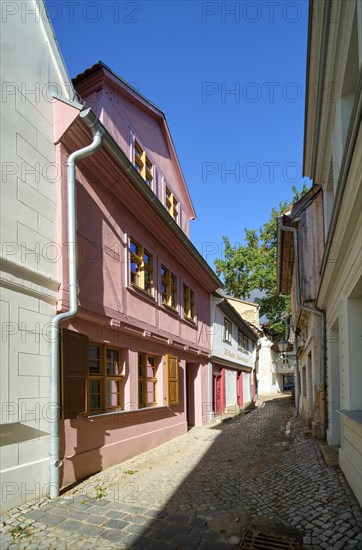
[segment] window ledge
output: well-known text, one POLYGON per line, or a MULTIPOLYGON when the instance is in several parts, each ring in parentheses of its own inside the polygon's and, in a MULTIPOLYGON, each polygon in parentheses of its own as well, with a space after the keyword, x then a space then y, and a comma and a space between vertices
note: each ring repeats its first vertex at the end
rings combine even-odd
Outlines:
POLYGON ((86 417, 87 419, 91 420, 95 418, 104 417, 115 415, 131 414, 150 410, 154 410, 167 409, 171 407, 171 405, 155 405, 157 406, 152 406, 140 408, 132 410, 132 409, 114 411, 110 411, 102 413, 93 414, 86 417))
POLYGON ((134 285, 127 285, 127 289, 136 295, 140 297, 142 297, 148 300, 154 304, 156 300, 154 295, 151 295, 147 292, 141 288, 134 285))
POLYGON ((166 304, 161 304, 162 309, 163 309, 168 313, 169 313, 178 318, 180 315, 178 310, 171 307, 166 304))
POLYGON ((346 417, 358 424, 362 426, 362 410, 341 410, 336 412, 346 417))
POLYGON ((182 317, 182 321, 183 321, 190 326, 194 328, 197 328, 197 322, 190 319, 186 317, 182 317))

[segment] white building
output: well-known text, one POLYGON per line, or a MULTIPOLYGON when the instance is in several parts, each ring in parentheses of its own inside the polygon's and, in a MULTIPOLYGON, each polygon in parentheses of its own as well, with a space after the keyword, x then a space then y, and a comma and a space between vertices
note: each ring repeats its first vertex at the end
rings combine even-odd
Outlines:
POLYGON ((212 354, 210 367, 210 394, 212 398, 212 407, 213 415, 238 412, 253 401, 255 397, 255 374, 256 346, 258 338, 258 332, 253 326, 242 318, 234 306, 234 299, 226 296, 219 290, 211 299, 211 316, 213 320, 212 339, 212 354))
POLYGON ((362 317, 362 255, 361 236, 362 214, 362 179, 361 162, 362 140, 361 123, 362 101, 362 3, 355 0, 336 2, 325 0, 311 0, 309 18, 303 174, 312 180, 314 187, 283 218, 282 236, 278 239, 281 272, 281 292, 296 295, 293 323, 297 336, 298 372, 297 381, 300 397, 300 409, 307 421, 312 420, 312 431, 317 437, 326 438, 329 445, 339 447, 339 464, 358 501, 362 503, 362 371, 361 323, 362 317), (294 275, 289 278, 287 266, 294 264, 294 275), (305 209, 295 212, 304 203, 305 209), (289 238, 292 242, 286 247, 289 238))
POLYGON ((7 510, 25 501, 48 493, 49 473, 49 424, 47 420, 50 390, 49 378, 50 364, 49 322, 56 312, 56 292, 59 286, 57 273, 59 252, 55 246, 58 176, 59 172, 54 144, 52 92, 60 93, 66 98, 73 98, 73 88, 59 52, 42 0, 13 0, 9 9, 3 4, 1 27, 1 69, 2 91, 1 150, 2 164, 1 201, 1 309, 2 331, 1 354, 1 509, 7 510))
POLYGON ((276 393, 281 390, 277 385, 275 359, 275 353, 272 348, 273 342, 264 334, 259 340, 257 376, 258 392, 258 396, 266 395, 276 393))

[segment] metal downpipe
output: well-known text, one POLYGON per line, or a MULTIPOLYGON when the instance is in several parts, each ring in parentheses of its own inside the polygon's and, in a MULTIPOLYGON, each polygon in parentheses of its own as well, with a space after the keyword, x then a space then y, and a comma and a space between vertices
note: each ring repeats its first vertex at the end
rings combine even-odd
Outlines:
POLYGON ((67 168, 67 196, 68 218, 68 260, 69 294, 70 307, 68 311, 58 314, 52 319, 50 330, 51 338, 50 361, 50 458, 50 498, 55 498, 59 496, 60 483, 59 476, 59 470, 62 464, 60 457, 59 423, 60 415, 59 391, 60 365, 59 346, 60 338, 59 325, 62 320, 71 318, 78 312, 77 249, 76 224, 76 162, 95 153, 101 146, 104 136, 104 132, 90 109, 86 109, 79 115, 92 132, 93 140, 91 144, 74 152, 70 155, 66 164, 67 168))

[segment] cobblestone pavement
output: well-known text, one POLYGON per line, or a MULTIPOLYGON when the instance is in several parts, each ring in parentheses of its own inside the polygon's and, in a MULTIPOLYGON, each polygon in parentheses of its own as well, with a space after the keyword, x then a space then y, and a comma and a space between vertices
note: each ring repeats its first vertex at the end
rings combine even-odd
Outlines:
POLYGON ((294 416, 294 409, 289 397, 264 402, 253 411, 226 422, 193 429, 186 434, 150 451, 97 474, 54 501, 44 499, 21 505, 2 518, 2 548, 19 549, 129 549, 133 548, 183 550, 191 548, 206 550, 239 548, 244 528, 297 537, 309 549, 362 549, 361 510, 339 468, 324 466, 316 440, 305 438, 300 419, 294 416))

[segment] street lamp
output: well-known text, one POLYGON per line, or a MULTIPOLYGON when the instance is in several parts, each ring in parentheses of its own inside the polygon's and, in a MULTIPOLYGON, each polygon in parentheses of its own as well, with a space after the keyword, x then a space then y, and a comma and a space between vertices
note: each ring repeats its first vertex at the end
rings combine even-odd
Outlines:
POLYGON ((278 342, 278 346, 280 353, 284 353, 287 351, 289 344, 287 340, 282 339, 278 342))

